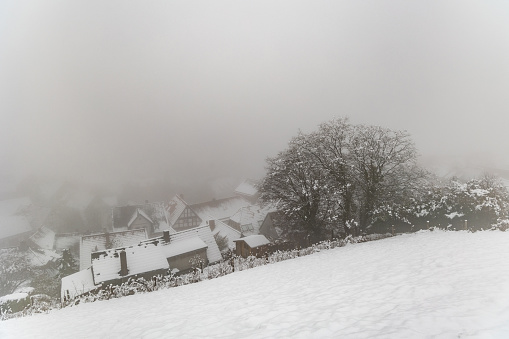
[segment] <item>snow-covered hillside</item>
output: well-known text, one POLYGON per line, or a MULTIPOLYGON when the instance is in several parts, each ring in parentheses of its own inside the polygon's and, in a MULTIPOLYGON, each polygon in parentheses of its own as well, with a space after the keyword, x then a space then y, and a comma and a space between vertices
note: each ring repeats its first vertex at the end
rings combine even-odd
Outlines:
POLYGON ((509 338, 509 232, 480 232, 476 233, 435 231, 404 235, 373 242, 351 245, 275 264, 235 273, 225 277, 167 290, 81 305, 48 314, 0 322, 0 338, 243 338, 509 338))

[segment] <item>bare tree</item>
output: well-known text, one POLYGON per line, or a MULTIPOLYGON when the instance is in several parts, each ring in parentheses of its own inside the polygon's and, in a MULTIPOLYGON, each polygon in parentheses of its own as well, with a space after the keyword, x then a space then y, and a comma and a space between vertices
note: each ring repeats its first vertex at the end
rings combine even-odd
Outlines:
POLYGON ((318 239, 323 231, 325 221, 333 216, 328 215, 333 212, 332 202, 328 199, 329 189, 323 170, 303 146, 309 142, 306 135, 299 134, 299 136, 291 140, 287 149, 279 153, 276 157, 267 159, 267 174, 260 184, 261 199, 265 202, 275 203, 278 209, 282 211, 286 219, 283 225, 287 233, 300 233, 318 239))
POLYGON ((405 131, 395 131, 377 126, 359 125, 355 127, 350 146, 351 163, 354 174, 353 178, 357 189, 359 208, 359 221, 361 228, 365 229, 371 223, 375 211, 381 204, 393 202, 404 199, 406 194, 414 187, 418 181, 426 175, 416 164, 417 152, 409 134, 405 131))

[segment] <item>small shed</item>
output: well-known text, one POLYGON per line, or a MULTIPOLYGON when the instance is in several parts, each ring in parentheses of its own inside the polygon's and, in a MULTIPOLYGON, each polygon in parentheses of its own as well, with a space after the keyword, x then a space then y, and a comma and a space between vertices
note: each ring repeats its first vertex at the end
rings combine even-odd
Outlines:
POLYGON ((259 257, 263 255, 267 249, 267 245, 271 242, 263 235, 252 235, 245 237, 233 241, 236 243, 236 254, 245 258, 249 256, 255 256, 259 257))

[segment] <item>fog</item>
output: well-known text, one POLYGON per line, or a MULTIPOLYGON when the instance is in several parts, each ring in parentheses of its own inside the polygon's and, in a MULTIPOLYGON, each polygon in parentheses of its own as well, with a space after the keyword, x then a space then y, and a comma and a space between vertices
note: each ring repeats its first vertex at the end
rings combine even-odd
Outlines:
POLYGON ((186 182, 222 176, 260 177, 264 174, 265 157, 276 155, 299 130, 310 131, 335 116, 349 116, 352 123, 366 123, 409 131, 424 159, 454 155, 499 168, 509 168, 506 133, 509 125, 509 4, 505 1, 301 1, 297 0, 217 1, 165 1, 137 2, 115 1, 13 1, 0 1, 0 139, 1 177, 5 181, 33 173, 80 180, 111 181, 155 179, 186 182))

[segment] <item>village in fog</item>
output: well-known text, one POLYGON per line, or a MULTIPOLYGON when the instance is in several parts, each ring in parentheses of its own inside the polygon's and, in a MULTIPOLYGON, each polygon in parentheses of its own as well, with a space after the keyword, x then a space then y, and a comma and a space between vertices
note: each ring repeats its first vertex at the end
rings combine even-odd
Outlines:
POLYGON ((509 337, 509 256, 509 154, 505 148, 509 119, 509 5, 495 0, 480 3, 448 0, 436 3, 397 0, 365 1, 260 0, 256 1, 156 1, 152 3, 112 1, 42 2, 0 1, 0 338, 45 337, 314 338, 509 337))

